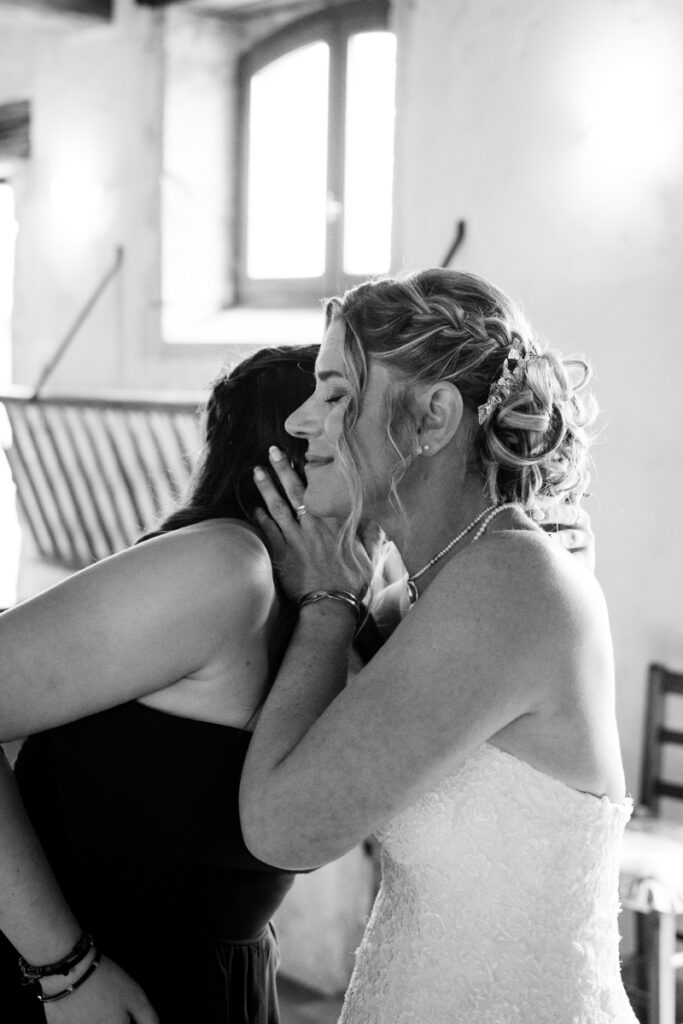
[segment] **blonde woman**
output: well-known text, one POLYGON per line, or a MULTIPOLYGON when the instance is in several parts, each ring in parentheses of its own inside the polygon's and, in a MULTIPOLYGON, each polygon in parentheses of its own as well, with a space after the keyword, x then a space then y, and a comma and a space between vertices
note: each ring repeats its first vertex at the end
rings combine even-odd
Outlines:
POLYGON ((310 868, 336 858, 369 833, 377 833, 383 848, 383 882, 357 960, 341 1019, 344 1024, 633 1024, 635 1020, 620 980, 617 921, 618 849, 632 807, 626 795, 615 717, 612 649, 605 601, 595 578, 544 535, 536 520, 552 504, 577 502, 585 489, 590 403, 573 381, 574 369, 540 346, 512 301, 482 278, 447 270, 426 270, 410 276, 368 283, 327 304, 327 328, 317 361, 315 393, 286 422, 290 433, 308 442, 305 488, 277 449, 271 452, 272 469, 290 499, 284 502, 261 467, 254 474, 271 515, 260 520, 282 583, 300 607, 299 622, 250 744, 241 783, 241 817, 245 840, 256 857, 284 869, 310 868), (364 520, 376 520, 397 545, 407 568, 406 601, 410 608, 386 645, 347 687, 348 659, 369 564, 354 538, 364 520))

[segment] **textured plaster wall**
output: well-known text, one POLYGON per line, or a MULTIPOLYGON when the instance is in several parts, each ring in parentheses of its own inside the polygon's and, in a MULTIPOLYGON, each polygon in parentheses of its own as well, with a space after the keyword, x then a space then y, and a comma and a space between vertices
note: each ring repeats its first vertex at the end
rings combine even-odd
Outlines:
MULTIPOLYGON (((11 40, 11 27, 2 32, 2 53, 20 52, 29 72, 21 97, 32 101, 32 154, 20 175, 22 187, 17 210, 20 227, 17 248, 14 336, 15 381, 30 384, 77 316, 121 244, 125 252, 123 273, 101 302, 54 379, 55 388, 114 386, 123 383, 150 339, 158 332, 158 222, 159 196, 161 64, 158 31, 159 14, 120 0, 115 23, 72 27, 67 31, 42 34, 35 29, 26 39, 11 40)), ((0 62, 0 93, 5 92, 5 61, 0 62)))
POLYGON ((105 387, 186 389, 205 386, 225 359, 239 358, 246 348, 223 345, 163 345, 162 314, 190 327, 185 334, 191 342, 194 328, 230 302, 236 126, 234 122, 237 58, 241 51, 282 24, 321 5, 313 0, 257 13, 250 21, 181 4, 156 11, 127 0, 117 0, 112 24, 22 17, 20 11, 0 21, 0 100, 29 99, 32 104, 32 152, 30 160, 10 168, 20 226, 16 257, 13 345, 14 381, 32 384, 122 247, 124 252, 123 270, 101 299, 49 384, 59 391, 105 387))
POLYGON ((609 603, 615 640, 619 715, 629 786, 637 785, 645 666, 653 658, 683 667, 683 624, 680 607, 683 542, 678 519, 683 449, 683 408, 676 385, 683 377, 680 304, 683 263, 683 4, 661 0, 399 0, 394 11, 400 38, 399 119, 397 149, 395 264, 409 267, 438 261, 448 248, 456 218, 467 220, 468 237, 454 265, 484 274, 521 300, 537 329, 564 351, 585 352, 594 363, 603 424, 588 505, 597 535, 598 573, 609 603))

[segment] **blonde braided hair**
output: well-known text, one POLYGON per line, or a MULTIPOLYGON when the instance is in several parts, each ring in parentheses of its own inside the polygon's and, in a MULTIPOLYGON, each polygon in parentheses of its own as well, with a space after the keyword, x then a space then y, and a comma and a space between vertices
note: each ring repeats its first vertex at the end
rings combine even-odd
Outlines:
POLYGON ((396 387, 386 395, 387 434, 398 455, 391 486, 392 502, 400 508, 397 486, 417 445, 417 425, 411 400, 416 385, 446 380, 456 385, 471 416, 467 418, 471 441, 468 471, 481 475, 484 491, 493 503, 515 502, 536 516, 557 502, 576 502, 587 489, 589 428, 595 417, 595 401, 583 391, 592 371, 584 359, 564 360, 560 354, 541 346, 522 313, 507 295, 478 275, 434 267, 408 275, 368 281, 325 303, 326 322, 343 322, 346 370, 352 389, 339 458, 348 480, 353 509, 343 530, 344 536, 352 536, 361 518, 361 486, 353 430, 361 406, 371 359, 391 369, 396 387), (477 421, 477 408, 486 402, 511 350, 521 352, 524 368, 521 382, 499 403, 481 426, 477 421))

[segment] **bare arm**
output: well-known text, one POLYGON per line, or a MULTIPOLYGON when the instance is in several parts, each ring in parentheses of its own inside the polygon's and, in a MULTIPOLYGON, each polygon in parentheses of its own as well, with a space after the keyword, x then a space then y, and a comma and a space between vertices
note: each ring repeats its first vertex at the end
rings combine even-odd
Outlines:
POLYGON ((502 551, 496 550, 495 566, 487 549, 493 541, 459 555, 457 567, 448 565, 379 652, 349 686, 335 695, 334 677, 343 662, 343 642, 350 642, 348 621, 314 621, 312 612, 300 625, 255 729, 242 777, 241 806, 244 836, 255 854, 270 863, 289 868, 315 867, 341 855, 461 765, 469 754, 511 722, 536 710, 549 679, 541 664, 547 660, 543 639, 544 617, 535 597, 511 583, 497 587, 493 578, 514 576, 516 558, 501 564, 502 551))
MULTIPOLYGON (((440 574, 373 660, 344 690, 339 689, 354 621, 343 608, 305 607, 287 655, 262 712, 249 749, 241 784, 241 815, 246 842, 259 858, 286 868, 312 867, 336 858, 463 763, 468 754, 516 719, 534 712, 559 673, 575 671, 570 657, 550 659, 550 647, 565 635, 568 652, 575 646, 572 631, 583 627, 575 618, 571 624, 546 568, 556 557, 541 536, 525 534, 504 541, 489 538, 460 553, 440 574), (541 571, 529 568, 536 561, 541 571)), ((340 572, 336 587, 344 587, 343 572, 333 542, 325 554, 325 535, 309 515, 300 526, 280 501, 268 503, 279 528, 268 533, 277 561, 284 566, 298 549, 309 574, 299 593, 311 588, 317 561, 321 586, 335 587, 331 574, 340 572)), ((297 504, 296 483, 290 479, 288 493, 297 504)), ((267 483, 261 489, 267 501, 273 496, 267 483)))
MULTIPOLYGON (((1 682, 0 717, 3 741, 44 729, 163 688, 204 665, 227 634, 243 639, 263 619, 273 595, 270 564, 260 541, 239 528, 160 538, 101 563, 0 617, 1 682)), ((55 963, 72 948, 81 930, 65 901, 24 810, 12 776, 3 758, 0 773, 0 927, 29 963, 55 963)), ((51 1022, 119 1024, 131 1015, 136 1024, 146 1024, 156 1019, 140 988, 106 959, 84 986, 67 999, 45 1009, 51 1022)))
POLYGON ((11 771, 3 754, 0 760, 0 815, 3 825, 0 835, 0 864, 7 865, 6 871, 0 868, 0 889, 6 896, 0 905, 0 928, 31 963, 37 964, 54 962, 67 954, 75 944, 81 933, 79 926, 56 885, 45 885, 44 881, 53 875, 28 819, 11 771), (4 823, 16 823, 16 828, 9 827, 4 823))
POLYGON ((233 636, 242 640, 262 618, 272 594, 271 566, 262 543, 245 528, 225 526, 223 530, 161 537, 102 561, 0 616, 0 743, 22 737, 167 687, 204 666, 221 643, 233 636))

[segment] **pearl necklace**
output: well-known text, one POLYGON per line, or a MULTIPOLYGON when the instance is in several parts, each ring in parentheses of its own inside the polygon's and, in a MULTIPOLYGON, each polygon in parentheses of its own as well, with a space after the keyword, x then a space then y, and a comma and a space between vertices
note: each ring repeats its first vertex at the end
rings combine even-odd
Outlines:
POLYGON ((476 526, 481 523, 470 543, 477 541, 485 531, 492 520, 504 510, 514 506, 514 503, 506 503, 499 505, 490 505, 478 515, 440 551, 417 572, 411 575, 407 580, 407 585, 409 600, 411 607, 415 604, 420 595, 417 587, 416 581, 446 554, 476 526))

